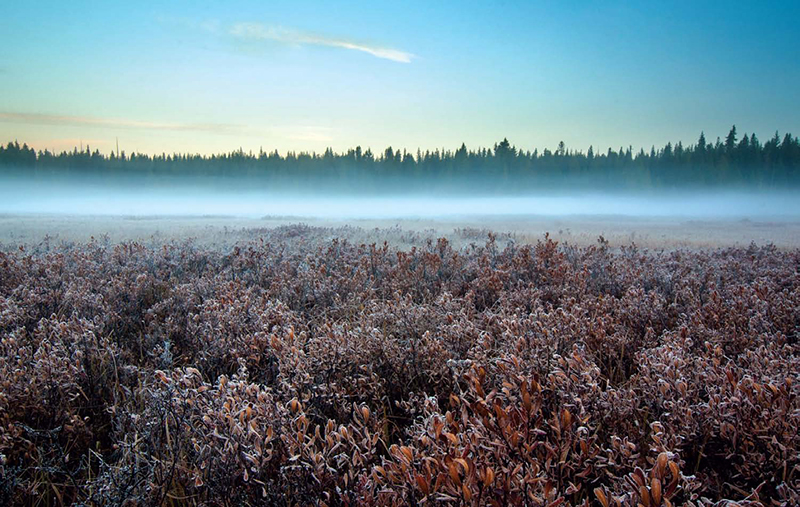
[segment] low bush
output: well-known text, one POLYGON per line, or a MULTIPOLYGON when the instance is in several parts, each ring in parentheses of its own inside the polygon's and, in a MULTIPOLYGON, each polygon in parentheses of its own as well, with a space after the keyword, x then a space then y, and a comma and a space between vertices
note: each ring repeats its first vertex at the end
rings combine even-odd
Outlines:
POLYGON ((534 245, 517 245, 510 237, 502 249, 488 231, 462 230, 463 238, 488 237, 486 244, 454 248, 447 240, 417 241, 407 249, 347 242, 330 230, 300 226, 260 230, 261 238, 228 248, 177 242, 145 246, 139 243, 62 245, 31 252, 21 249, 0 253, 0 502, 15 505, 425 505, 760 505, 797 505, 800 501, 800 252, 757 247, 702 251, 646 252, 633 247, 612 251, 604 241, 587 248, 566 247, 546 238, 534 245))

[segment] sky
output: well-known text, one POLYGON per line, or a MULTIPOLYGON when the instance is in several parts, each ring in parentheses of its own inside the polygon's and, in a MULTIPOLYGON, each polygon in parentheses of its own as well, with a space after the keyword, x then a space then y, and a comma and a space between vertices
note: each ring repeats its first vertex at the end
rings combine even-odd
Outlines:
POLYGON ((800 2, 794 1, 689 2, 552 1, 492 2, 274 2, 270 1, 100 2, 29 1, 4 4, 0 18, 0 142, 18 140, 39 149, 64 150, 79 145, 110 152, 118 139, 121 150, 151 153, 253 151, 341 151, 358 145, 381 152, 386 146, 409 150, 491 146, 505 137, 521 149, 554 149, 560 140, 572 149, 663 146, 668 140, 693 144, 702 130, 711 141, 727 133, 732 124, 765 140, 776 131, 800 134, 800 2))

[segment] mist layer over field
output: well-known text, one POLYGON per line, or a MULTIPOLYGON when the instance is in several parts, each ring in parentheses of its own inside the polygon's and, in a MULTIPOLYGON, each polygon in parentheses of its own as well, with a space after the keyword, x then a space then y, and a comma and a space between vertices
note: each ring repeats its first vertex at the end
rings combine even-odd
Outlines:
POLYGON ((698 192, 656 192, 640 193, 544 192, 523 196, 402 194, 345 196, 331 193, 285 193, 261 191, 217 191, 207 188, 149 188, 145 189, 46 183, 12 180, 0 184, 0 214, 43 214, 133 216, 226 216, 255 218, 267 216, 283 216, 334 219, 398 219, 463 217, 566 216, 618 216, 793 220, 800 217, 800 200, 795 192, 773 192, 767 193, 732 191, 698 192))

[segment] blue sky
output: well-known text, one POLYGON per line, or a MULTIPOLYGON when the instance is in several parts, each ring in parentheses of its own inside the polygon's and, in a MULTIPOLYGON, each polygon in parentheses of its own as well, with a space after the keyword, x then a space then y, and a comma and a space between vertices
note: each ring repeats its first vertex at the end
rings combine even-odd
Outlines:
POLYGON ((448 2, 226 2, 72 2, 20 2, 4 6, 0 22, 0 141, 18 139, 39 148, 66 149, 82 142, 109 152, 118 136, 122 149, 154 153, 180 151, 207 153, 236 149, 341 150, 357 145, 381 150, 387 146, 415 149, 489 146, 505 136, 522 148, 554 148, 561 139, 575 149, 661 145, 669 141, 694 142, 701 129, 712 140, 736 123, 740 132, 755 132, 764 140, 776 130, 800 133, 800 3, 794 2, 448 2))

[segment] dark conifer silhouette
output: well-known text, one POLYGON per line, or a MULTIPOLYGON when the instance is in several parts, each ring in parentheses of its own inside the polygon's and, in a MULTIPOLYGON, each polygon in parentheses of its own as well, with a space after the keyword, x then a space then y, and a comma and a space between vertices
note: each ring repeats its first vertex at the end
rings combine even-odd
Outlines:
POLYGON ((411 152, 388 147, 376 156, 371 149, 359 146, 339 154, 328 148, 321 154, 310 152, 288 152, 284 157, 275 150, 267 153, 262 149, 256 154, 239 149, 232 152, 205 156, 181 153, 153 155, 112 151, 107 156, 88 148, 57 153, 48 150, 38 151, 16 141, 0 146, 0 173, 39 178, 81 176, 100 182, 134 178, 139 183, 215 178, 265 188, 302 189, 317 186, 335 190, 353 188, 376 190, 389 187, 392 191, 429 189, 463 191, 524 191, 553 188, 667 189, 671 188, 736 186, 760 189, 795 187, 800 185, 800 143, 795 136, 777 133, 762 145, 755 134, 744 134, 740 140, 734 125, 724 139, 710 145, 702 131, 696 144, 668 143, 660 149, 634 151, 632 146, 602 152, 590 146, 587 152, 568 148, 562 140, 554 152, 548 149, 529 151, 520 150, 505 138, 491 149, 481 148, 470 150, 463 142, 457 150, 440 149, 411 152))

